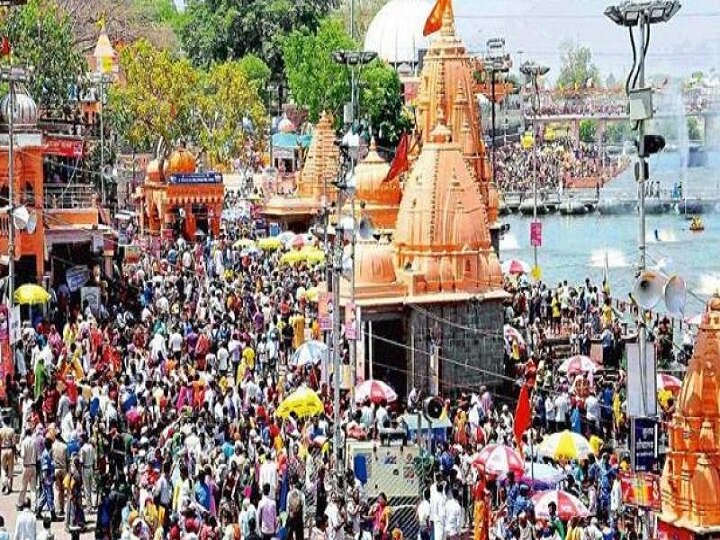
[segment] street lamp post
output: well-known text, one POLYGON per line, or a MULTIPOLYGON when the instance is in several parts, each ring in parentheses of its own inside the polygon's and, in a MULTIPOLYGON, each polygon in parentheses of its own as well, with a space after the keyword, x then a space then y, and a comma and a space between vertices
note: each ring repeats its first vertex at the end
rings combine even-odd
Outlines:
MULTIPOLYGON (((532 87, 531 90, 531 107, 533 111, 532 127, 533 131, 533 197, 534 201, 533 208, 533 227, 537 227, 538 189, 537 183, 538 179, 538 157, 537 153, 536 120, 540 110, 539 78, 549 72, 549 67, 528 61, 521 65, 520 71, 526 78, 532 87)), ((538 269, 538 256, 537 245, 533 241, 534 263, 534 269, 538 269)))
MULTIPOLYGON (((646 122, 653 118, 652 89, 645 86, 645 61, 649 46, 651 25, 669 21, 681 8, 680 2, 673 0, 655 0, 644 2, 626 2, 606 8, 605 15, 617 25, 628 28, 633 49, 634 65, 626 81, 626 89, 629 99, 629 112, 630 120, 635 122, 638 133, 638 162, 636 168, 636 179, 638 183, 639 214, 638 263, 638 273, 642 273, 646 268, 646 224, 645 205, 646 183, 649 178, 647 158, 665 145, 659 136, 646 135, 646 122), (634 34, 637 28, 640 38, 640 50, 638 55, 634 34)), ((641 384, 654 384, 656 376, 656 366, 651 374, 646 373, 647 332, 645 318, 645 308, 641 306, 638 328, 638 344, 641 384)), ((649 411, 645 399, 645 390, 643 387, 641 400, 643 412, 651 416, 655 416, 655 411, 649 411)), ((631 418, 631 432, 634 432, 635 418, 631 418)), ((647 526, 642 533, 647 538, 647 526)))
POLYGON ((492 178, 495 183, 497 182, 496 175, 496 106, 497 100, 496 91, 497 73, 506 73, 510 70, 508 56, 505 49, 505 40, 502 38, 492 38, 487 41, 486 63, 485 68, 491 79, 491 125, 492 123, 491 154, 492 178))
MULTIPOLYGON (((351 97, 350 108, 346 112, 344 120, 350 127, 340 144, 342 161, 336 185, 339 191, 336 206, 336 226, 332 284, 333 290, 333 385, 334 389, 333 454, 336 470, 336 488, 342 488, 344 467, 342 461, 341 443, 340 388, 340 347, 341 343, 340 278, 343 272, 344 260, 343 238, 345 233, 341 229, 343 196, 350 196, 352 209, 351 255, 352 259, 351 294, 351 301, 354 301, 354 254, 357 225, 354 213, 355 208, 354 197, 354 169, 359 156, 360 144, 359 135, 352 130, 357 118, 359 79, 359 73, 362 67, 377 58, 377 53, 370 51, 351 51, 342 50, 333 52, 333 59, 339 64, 346 66, 350 74, 351 97)), ((351 349, 351 360, 354 366, 357 345, 353 342, 351 349)))
POLYGON ((117 55, 103 26, 94 51, 93 55, 96 61, 96 69, 92 77, 93 82, 98 84, 100 92, 100 174, 101 185, 100 183, 102 205, 104 206, 107 202, 105 181, 105 144, 104 111, 107 85, 113 81, 112 71, 117 55))

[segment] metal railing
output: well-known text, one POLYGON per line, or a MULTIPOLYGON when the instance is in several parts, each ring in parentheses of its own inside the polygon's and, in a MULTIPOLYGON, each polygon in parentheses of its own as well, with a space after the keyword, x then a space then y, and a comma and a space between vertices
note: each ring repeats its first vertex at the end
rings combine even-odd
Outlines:
POLYGON ((73 184, 69 185, 46 185, 44 189, 44 209, 63 209, 86 208, 94 206, 97 195, 95 188, 92 184, 73 184))

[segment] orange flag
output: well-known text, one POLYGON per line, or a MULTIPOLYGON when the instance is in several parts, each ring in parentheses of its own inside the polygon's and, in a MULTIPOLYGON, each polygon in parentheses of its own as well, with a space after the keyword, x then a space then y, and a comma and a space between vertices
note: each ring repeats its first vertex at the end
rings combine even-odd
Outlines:
POLYGON ((442 19, 452 0, 437 0, 425 23, 422 35, 427 36, 440 30, 442 26, 442 19))
POLYGON ((527 429, 532 426, 532 413, 529 393, 527 385, 523 385, 520 392, 514 418, 514 431, 515 439, 519 447, 521 446, 522 436, 527 429))

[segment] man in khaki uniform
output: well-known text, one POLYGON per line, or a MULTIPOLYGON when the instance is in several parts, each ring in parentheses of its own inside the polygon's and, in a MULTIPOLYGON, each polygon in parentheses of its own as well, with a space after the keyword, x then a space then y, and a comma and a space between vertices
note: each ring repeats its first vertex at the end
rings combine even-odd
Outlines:
POLYGON ((52 444, 51 450, 53 461, 55 465, 55 484, 58 494, 57 500, 58 504, 59 514, 63 514, 65 507, 65 491, 64 480, 68 470, 68 465, 67 446, 58 433, 52 444))
POLYGON ((36 469, 38 461, 36 438, 34 437, 32 428, 26 428, 24 437, 20 446, 20 456, 23 469, 21 487, 18 500, 18 506, 21 507, 26 503, 28 487, 31 491, 36 492, 36 469))
POLYGON ((14 466, 16 446, 16 435, 14 430, 7 419, 0 419, 0 476, 2 476, 2 493, 4 494, 12 492, 14 470, 14 466))

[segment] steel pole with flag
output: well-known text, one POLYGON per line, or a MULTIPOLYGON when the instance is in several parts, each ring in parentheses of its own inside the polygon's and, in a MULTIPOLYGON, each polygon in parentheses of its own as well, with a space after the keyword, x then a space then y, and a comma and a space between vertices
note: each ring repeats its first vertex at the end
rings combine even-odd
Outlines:
POLYGON ((427 36, 436 32, 442 28, 442 21, 445 14, 448 9, 452 9, 452 0, 437 0, 425 23, 422 35, 427 36))

